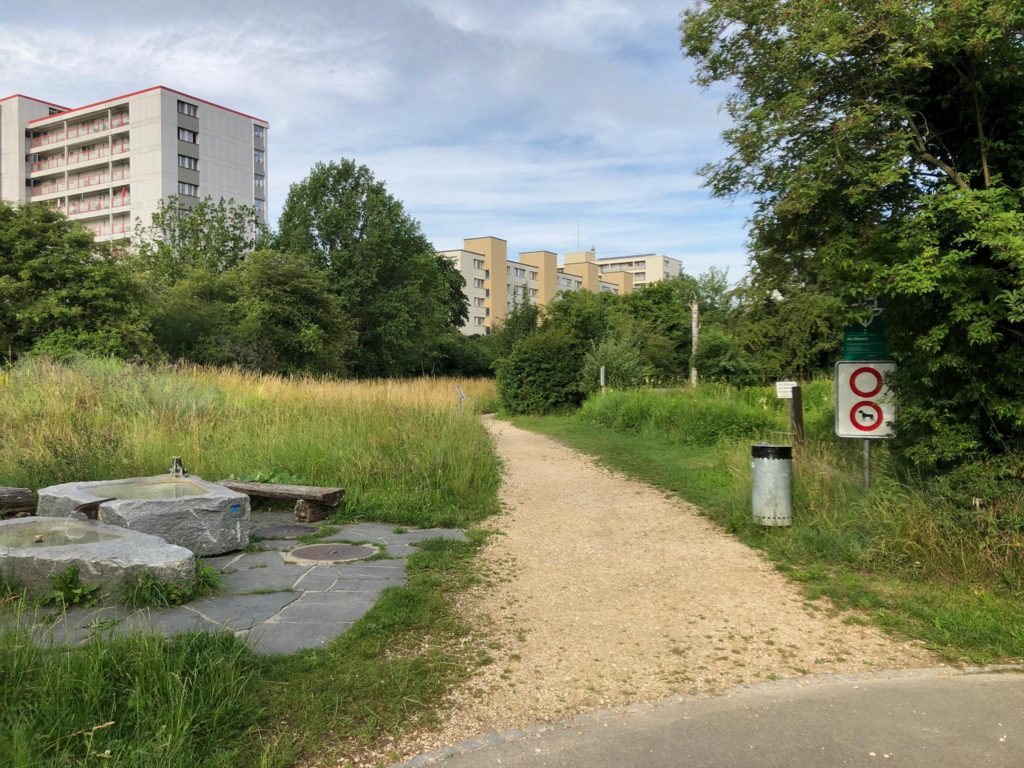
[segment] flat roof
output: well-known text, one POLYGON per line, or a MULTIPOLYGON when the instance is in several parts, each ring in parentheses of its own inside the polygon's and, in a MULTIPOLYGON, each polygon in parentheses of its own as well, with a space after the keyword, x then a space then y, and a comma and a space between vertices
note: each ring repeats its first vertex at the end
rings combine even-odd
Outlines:
POLYGON ((0 98, 0 102, 15 98, 22 98, 52 107, 54 107, 62 110, 66 110, 69 108, 45 100, 39 99, 19 93, 15 93, 5 97, 0 98))
MULTIPOLYGON (((158 85, 113 97, 112 97, 71 109, 63 108, 63 112, 28 121, 30 124, 63 118, 70 114, 86 110, 109 102, 127 98, 156 90, 164 90, 189 99, 233 113, 246 118, 254 120, 269 126, 266 120, 218 104, 162 85, 158 85)), ((48 104, 50 102, 40 102, 48 104)))

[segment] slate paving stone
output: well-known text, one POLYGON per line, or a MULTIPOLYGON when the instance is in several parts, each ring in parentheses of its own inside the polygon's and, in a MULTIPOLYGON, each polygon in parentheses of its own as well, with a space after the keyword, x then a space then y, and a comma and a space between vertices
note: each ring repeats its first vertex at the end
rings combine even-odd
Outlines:
POLYGON ((317 592, 331 590, 340 577, 341 572, 339 568, 332 565, 312 566, 295 586, 296 590, 317 592))
POLYGON ((395 557, 404 558, 416 553, 418 551, 417 548, 407 544, 394 544, 388 543, 386 546, 386 553, 388 556, 395 557))
POLYGON ((148 634, 162 634, 170 636, 181 633, 199 631, 215 632, 225 629, 222 625, 208 620, 199 614, 185 606, 179 606, 174 608, 141 610, 126 617, 115 627, 114 632, 119 635, 125 635, 141 632, 148 634))
POLYGON ((253 546, 261 550, 289 550, 302 544, 296 540, 275 539, 271 540, 265 540, 253 542, 253 546))
POLYGON ((387 536, 393 534, 396 526, 392 525, 368 523, 353 523, 345 526, 335 533, 325 537, 323 541, 367 541, 386 540, 387 536))
POLYGON ((205 597, 189 603, 188 608, 216 623, 237 631, 243 630, 259 625, 279 613, 283 608, 296 600, 302 593, 294 592, 276 592, 267 594, 205 597))
POLYGON ((218 571, 228 568, 237 559, 243 555, 240 551, 219 556, 202 558, 203 562, 218 571))
POLYGON ((404 533, 398 534, 393 532, 384 538, 388 544, 390 549, 391 544, 409 544, 418 543, 425 540, 437 538, 460 541, 467 541, 466 537, 463 531, 456 529, 447 529, 436 528, 432 529, 411 529, 404 533))
MULTIPOLYGON (((255 652, 265 654, 290 653, 303 649, 320 647, 345 631, 370 609, 385 589, 406 584, 406 558, 417 551, 416 544, 430 538, 466 539, 462 532, 454 529, 409 529, 404 533, 394 534, 395 526, 389 524, 354 523, 321 540, 327 542, 342 540, 386 544, 389 558, 332 565, 302 566, 285 562, 279 552, 303 545, 295 540, 278 539, 258 542, 261 551, 232 553, 203 559, 212 567, 223 571, 224 592, 174 608, 133 610, 117 605, 72 609, 63 615, 51 609, 38 609, 23 620, 31 624, 36 643, 69 645, 81 643, 95 634, 115 637, 139 631, 169 635, 190 631, 232 631, 252 644, 255 652), (256 590, 274 590, 257 594, 241 594, 256 590)), ((260 510, 253 514, 253 525, 278 525, 295 523, 290 510, 260 510)), ((12 619, 0 620, 0 631, 8 626, 12 619)))
POLYGON ((296 565, 284 565, 280 567, 271 567, 242 569, 224 574, 222 578, 222 584, 225 592, 234 595, 259 591, 280 591, 293 589, 295 584, 309 567, 296 565))
POLYGON ((32 629, 43 642, 59 645, 71 645, 83 642, 96 634, 115 634, 115 628, 131 614, 131 610, 123 606, 112 605, 71 609, 60 619, 52 624, 40 617, 42 621, 32 629))
POLYGON ((251 528, 257 528, 267 526, 290 524, 295 524, 295 520, 294 513, 289 509, 279 509, 260 508, 251 510, 250 519, 250 524, 251 528))
POLYGON ((380 594, 376 590, 354 592, 304 593, 280 612, 271 623, 322 624, 342 622, 354 622, 363 616, 373 605, 380 594))
POLYGON ((300 536, 317 533, 319 529, 315 525, 310 525, 290 523, 291 524, 265 526, 252 530, 250 535, 263 539, 295 539, 300 536))
POLYGON ((344 575, 348 578, 373 579, 375 578, 382 579, 404 578, 406 561, 402 559, 394 560, 378 560, 366 562, 358 562, 345 565, 344 575))
POLYGON ((355 622, 336 622, 323 624, 263 624, 253 628, 246 636, 257 654, 290 654, 300 650, 321 647, 329 641, 345 632, 355 622))
POLYGON ((279 567, 284 565, 284 561, 281 555, 275 551, 264 551, 266 552, 247 553, 243 553, 231 564, 230 569, 234 571, 247 570, 251 569, 255 566, 260 567, 279 567))

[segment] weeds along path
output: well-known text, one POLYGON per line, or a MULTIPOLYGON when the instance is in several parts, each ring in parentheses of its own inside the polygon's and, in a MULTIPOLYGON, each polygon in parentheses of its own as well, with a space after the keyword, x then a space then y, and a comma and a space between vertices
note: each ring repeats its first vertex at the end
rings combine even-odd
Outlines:
POLYGON ((431 746, 616 705, 657 699, 678 693, 715 692, 742 684, 801 675, 939 665, 939 659, 914 642, 898 642, 874 630, 828 614, 825 603, 806 604, 798 589, 756 553, 716 527, 685 502, 597 465, 590 458, 546 438, 499 421, 487 420, 506 468, 501 494, 506 510, 490 523, 497 531, 481 553, 490 583, 466 594, 462 609, 491 641, 488 652, 492 658, 454 695, 446 732, 431 737, 431 746))

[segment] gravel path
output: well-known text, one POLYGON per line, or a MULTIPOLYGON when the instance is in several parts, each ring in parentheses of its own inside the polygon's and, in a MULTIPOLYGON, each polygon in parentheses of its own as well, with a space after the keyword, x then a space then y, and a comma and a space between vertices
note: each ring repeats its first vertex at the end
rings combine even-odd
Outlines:
POLYGON ((453 695, 445 730, 403 747, 407 756, 489 732, 566 718, 574 714, 683 693, 711 693, 743 684, 804 675, 939 665, 939 659, 913 642, 898 642, 869 627, 845 623, 822 603, 805 603, 797 589, 760 556, 699 515, 692 505, 597 465, 589 458, 544 437, 492 420, 487 421, 506 466, 501 495, 507 511, 490 523, 496 531, 481 555, 491 583, 466 595, 462 609, 492 643, 488 651, 494 659, 453 695))

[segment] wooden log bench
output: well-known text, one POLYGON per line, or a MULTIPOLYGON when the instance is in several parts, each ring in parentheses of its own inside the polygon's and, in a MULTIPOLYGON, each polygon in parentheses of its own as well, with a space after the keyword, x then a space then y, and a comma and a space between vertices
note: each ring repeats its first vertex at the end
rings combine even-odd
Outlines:
POLYGON ((295 500, 294 512, 296 520, 302 522, 315 522, 323 520, 330 516, 344 500, 344 488, 315 487, 231 480, 222 480, 219 484, 237 492, 253 497, 275 500, 295 500))
POLYGON ((0 519, 35 515, 37 504, 34 492, 27 488, 0 487, 0 519))

